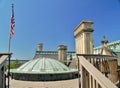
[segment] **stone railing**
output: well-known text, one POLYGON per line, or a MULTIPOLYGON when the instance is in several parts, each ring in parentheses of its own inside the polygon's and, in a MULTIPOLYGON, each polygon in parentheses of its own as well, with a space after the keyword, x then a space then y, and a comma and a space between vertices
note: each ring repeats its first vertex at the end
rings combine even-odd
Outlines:
POLYGON ((115 58, 107 56, 95 55, 77 55, 78 61, 78 66, 79 64, 78 69, 81 77, 80 78, 80 84, 79 88, 80 88, 81 85, 81 88, 117 88, 117 86, 115 86, 115 84, 102 74, 99 70, 97 65, 100 64, 98 63, 103 61, 101 60, 105 61, 109 59, 108 58, 112 60, 113 59, 115 58))

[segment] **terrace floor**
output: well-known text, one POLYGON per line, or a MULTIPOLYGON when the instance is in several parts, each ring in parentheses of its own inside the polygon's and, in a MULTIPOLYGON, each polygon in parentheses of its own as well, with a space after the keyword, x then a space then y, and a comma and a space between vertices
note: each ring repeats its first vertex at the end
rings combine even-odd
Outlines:
POLYGON ((42 82, 40 81, 41 82, 36 81, 38 82, 34 81, 22 81, 18 80, 10 79, 10 88, 78 88, 78 79, 65 80, 61 81, 52 81, 42 82))

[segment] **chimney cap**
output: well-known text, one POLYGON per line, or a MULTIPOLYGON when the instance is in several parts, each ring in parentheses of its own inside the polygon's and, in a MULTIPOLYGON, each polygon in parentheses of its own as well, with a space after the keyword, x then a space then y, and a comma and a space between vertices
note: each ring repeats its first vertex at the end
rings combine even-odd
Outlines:
POLYGON ((41 43, 38 43, 38 45, 42 45, 44 43, 39 42, 41 43))
POLYGON ((67 50, 67 46, 63 45, 59 45, 58 48, 58 50, 67 50))

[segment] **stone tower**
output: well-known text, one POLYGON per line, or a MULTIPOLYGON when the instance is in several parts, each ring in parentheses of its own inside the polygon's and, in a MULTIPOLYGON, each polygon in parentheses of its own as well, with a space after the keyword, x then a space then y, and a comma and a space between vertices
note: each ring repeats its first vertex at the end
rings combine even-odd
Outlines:
POLYGON ((93 23, 92 21, 83 21, 75 28, 74 33, 74 35, 76 43, 76 54, 93 54, 93 44, 92 33, 94 30, 93 29, 93 25, 92 27, 93 23))
POLYGON ((67 46, 61 45, 59 45, 58 48, 58 59, 59 61, 65 63, 63 64, 67 64, 67 46))
POLYGON ((37 51, 42 51, 43 45, 42 43, 38 43, 38 46, 37 51))

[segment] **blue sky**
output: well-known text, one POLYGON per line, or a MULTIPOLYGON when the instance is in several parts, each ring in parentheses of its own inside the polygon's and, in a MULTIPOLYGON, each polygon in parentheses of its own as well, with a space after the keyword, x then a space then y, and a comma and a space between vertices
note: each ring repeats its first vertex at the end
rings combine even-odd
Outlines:
POLYGON ((110 42, 118 40, 120 40, 120 1, 118 0, 10 0, 0 0, 0 52, 7 52, 8 50, 8 41, 10 25, 11 11, 11 4, 14 3, 15 21, 15 32, 14 36, 11 41, 11 52, 13 52, 13 56, 11 57, 18 59, 31 59, 34 55, 37 48, 37 44, 40 42, 44 43, 43 44, 43 50, 57 50, 58 45, 62 44, 68 46, 68 50, 75 50, 74 28, 83 20, 89 20, 94 22, 94 26, 93 24, 94 30, 93 35, 94 45, 97 46, 101 45, 100 40, 101 42, 102 36, 104 36, 105 35, 109 41, 110 42))

